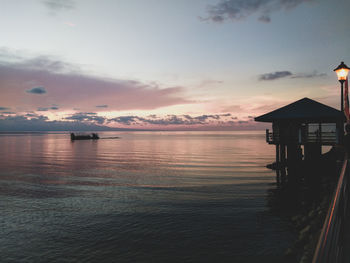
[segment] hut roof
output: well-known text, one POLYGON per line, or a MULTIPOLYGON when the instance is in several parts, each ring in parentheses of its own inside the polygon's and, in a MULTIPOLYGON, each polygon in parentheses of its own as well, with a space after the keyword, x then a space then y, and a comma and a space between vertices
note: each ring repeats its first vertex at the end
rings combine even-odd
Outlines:
POLYGON ((255 121, 262 122, 267 122, 284 121, 293 120, 309 122, 310 123, 315 122, 319 122, 323 123, 328 122, 334 123, 344 118, 344 114, 340 111, 336 109, 331 107, 308 98, 304 98, 285 106, 255 118, 255 121))

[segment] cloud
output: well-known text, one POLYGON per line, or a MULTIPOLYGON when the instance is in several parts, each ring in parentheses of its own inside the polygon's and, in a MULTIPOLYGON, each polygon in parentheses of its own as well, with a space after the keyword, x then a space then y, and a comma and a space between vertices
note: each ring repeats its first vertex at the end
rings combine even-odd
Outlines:
POLYGON ((49 120, 48 119, 47 117, 42 115, 38 115, 34 113, 27 113, 23 116, 33 118, 37 118, 45 120, 49 120))
POLYGON ((62 73, 63 74, 80 74, 81 72, 79 67, 74 65, 57 59, 51 56, 43 55, 38 56, 30 58, 27 58, 22 55, 20 51, 17 50, 13 51, 5 47, 0 47, 0 65, 6 66, 19 69, 35 71, 43 71, 52 72, 58 74, 62 73))
MULTIPOLYGON (((0 105, 6 105, 9 100, 13 105, 18 106, 26 110, 35 110, 39 107, 43 107, 43 103, 50 104, 55 103, 59 105, 61 110, 70 110, 73 108, 78 108, 82 111, 87 111, 96 110, 95 105, 101 106, 108 105, 108 109, 112 111, 127 110, 150 110, 175 105, 194 103, 195 102, 184 97, 185 88, 180 86, 170 87, 162 87, 157 84, 151 84, 129 79, 110 79, 85 74, 77 67, 68 63, 54 59, 48 56, 41 56, 33 58, 27 59, 17 57, 9 61, 2 61, 0 56, 0 76, 1 82, 0 87, 4 95, 0 97, 0 105), (22 91, 26 89, 28 93, 35 94, 42 94, 46 93, 44 98, 40 96, 33 97, 29 100, 22 91)), ((0 54, 6 54, 6 50, 0 50, 0 54)), ((7 57, 12 57, 8 51, 7 57)), ((97 107, 103 109, 105 107, 97 107)))
POLYGON ((173 125, 177 126, 179 125, 186 126, 201 125, 205 125, 222 122, 221 124, 227 122, 224 117, 230 117, 230 122, 232 118, 230 112, 225 114, 201 115, 197 116, 183 115, 168 115, 164 117, 159 117, 155 115, 151 115, 147 117, 131 116, 122 116, 110 119, 108 119, 109 124, 111 122, 129 126, 132 125, 141 125, 139 126, 148 125, 168 126, 173 125))
POLYGON ((194 116, 186 115, 168 115, 164 117, 159 117, 155 115, 151 115, 147 117, 141 117, 133 115, 129 116, 122 116, 108 120, 108 123, 116 123, 126 127, 136 127, 144 129, 163 130, 245 130, 266 129, 266 124, 265 126, 255 122, 252 118, 247 118, 239 119, 229 113, 223 114, 215 114, 194 116))
POLYGON ((60 108, 56 106, 51 106, 53 107, 39 107, 38 106, 37 111, 47 111, 51 109, 52 110, 57 110, 60 108))
POLYGON ((9 110, 11 108, 5 107, 0 107, 0 111, 9 110))
POLYGON ((36 109, 38 110, 36 111, 48 111, 49 109, 50 108, 40 107, 36 109))
POLYGON ((303 79, 307 79, 314 78, 323 77, 327 75, 326 73, 317 73, 317 71, 315 71, 312 73, 301 73, 293 74, 292 72, 288 71, 275 71, 277 72, 267 73, 263 74, 259 76, 259 80, 265 81, 266 80, 268 81, 288 77, 295 79, 299 79, 297 78, 303 79))
POLYGON ((13 61, 20 59, 21 59, 21 56, 18 55, 16 50, 16 52, 11 52, 11 50, 5 47, 0 47, 0 60, 4 60, 13 61))
POLYGON ((141 120, 143 118, 140 118, 136 116, 121 116, 119 117, 113 118, 108 120, 108 122, 115 122, 117 123, 126 125, 137 124, 137 122, 141 120))
POLYGON ((265 23, 270 23, 271 22, 271 18, 270 17, 266 15, 262 15, 261 18, 260 16, 258 20, 265 23))
POLYGON ((274 80, 286 77, 293 75, 290 71, 278 71, 271 73, 267 73, 260 75, 259 80, 264 80, 262 81, 269 80, 274 80))
POLYGON ((315 78, 327 76, 327 74, 325 73, 317 73, 316 71, 312 73, 302 73, 294 74, 294 75, 290 77, 292 78, 315 78))
POLYGON ((96 105, 97 108, 107 108, 109 106, 107 105, 96 105))
POLYGON ((303 3, 313 1, 311 0, 222 0, 218 3, 207 7, 208 16, 200 19, 206 21, 208 20, 213 22, 220 23, 228 20, 233 21, 237 21, 245 18, 252 15, 257 14, 258 16, 258 20, 265 23, 269 23, 271 20, 270 14, 281 10, 290 10, 303 3))
POLYGON ((64 11, 71 10, 75 8, 75 2, 72 0, 43 0, 42 3, 48 8, 50 12, 54 14, 58 12, 64 11))
POLYGON ((81 113, 76 113, 71 116, 65 118, 65 120, 71 120, 83 122, 95 122, 99 124, 103 124, 105 122, 106 118, 101 116, 97 116, 97 113, 87 112, 79 112, 81 113))
POLYGON ((74 131, 79 130, 83 131, 100 130, 128 130, 132 129, 155 130, 234 130, 259 129, 263 128, 260 124, 256 124, 252 119, 239 119, 233 116, 229 113, 192 116, 188 115, 169 115, 162 117, 156 115, 152 115, 145 117, 135 116, 137 115, 124 116, 108 119, 93 112, 80 112, 69 116, 61 120, 50 121, 48 117, 31 112, 20 115, 10 116, 0 115, 0 131, 74 131), (114 128, 107 126, 113 124, 114 128))
POLYGON ((24 115, 10 116, 0 116, 0 131, 87 131, 112 130, 112 128, 91 123, 75 121, 49 121, 46 116, 31 114, 34 116, 27 116, 28 114, 24 115))
POLYGON ((36 71, 45 71, 57 73, 79 73, 79 68, 69 63, 64 62, 53 58, 49 56, 38 56, 30 59, 27 59, 19 58, 16 62, 11 65, 16 68, 36 71))
POLYGON ((36 94, 43 94, 47 93, 44 87, 36 87, 29 90, 26 90, 27 93, 36 94))

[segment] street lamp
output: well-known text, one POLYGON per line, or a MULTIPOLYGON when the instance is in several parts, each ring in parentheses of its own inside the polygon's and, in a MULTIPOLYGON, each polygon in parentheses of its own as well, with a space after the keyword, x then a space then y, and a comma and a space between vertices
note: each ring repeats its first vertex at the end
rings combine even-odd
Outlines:
POLYGON ((336 68, 333 70, 336 72, 338 79, 341 84, 341 110, 343 113, 344 108, 343 91, 343 84, 346 80, 348 75, 348 73, 350 69, 344 62, 340 62, 342 63, 336 68))

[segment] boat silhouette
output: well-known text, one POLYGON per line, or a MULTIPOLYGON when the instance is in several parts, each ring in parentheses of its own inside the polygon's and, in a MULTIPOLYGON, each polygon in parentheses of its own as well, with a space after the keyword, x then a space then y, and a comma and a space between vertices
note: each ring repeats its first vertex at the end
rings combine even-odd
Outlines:
POLYGON ((77 140, 92 140, 90 139, 94 140, 99 139, 99 137, 97 133, 85 134, 78 134, 72 133, 70 134, 71 138, 72 141, 77 140))

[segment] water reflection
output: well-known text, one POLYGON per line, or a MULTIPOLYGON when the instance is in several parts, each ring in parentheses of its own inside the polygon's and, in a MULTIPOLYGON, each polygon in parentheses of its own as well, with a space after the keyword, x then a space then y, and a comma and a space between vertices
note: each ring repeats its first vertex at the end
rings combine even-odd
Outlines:
POLYGON ((61 257, 74 261, 163 262, 201 262, 217 260, 221 262, 261 262, 264 258, 271 262, 280 260, 284 250, 288 246, 290 236, 283 223, 276 217, 269 214, 266 207, 266 192, 276 178, 272 172, 263 167, 274 159, 274 151, 265 144, 263 133, 213 132, 124 132, 120 133, 101 133, 99 141, 70 141, 69 134, 51 134, 11 136, 0 135, 0 152, 3 157, 0 161, 0 193, 2 197, 0 221, 2 232, 0 242, 1 254, 6 260, 38 262, 42 259, 59 262, 61 257), (102 139, 117 136, 121 139, 102 139))

